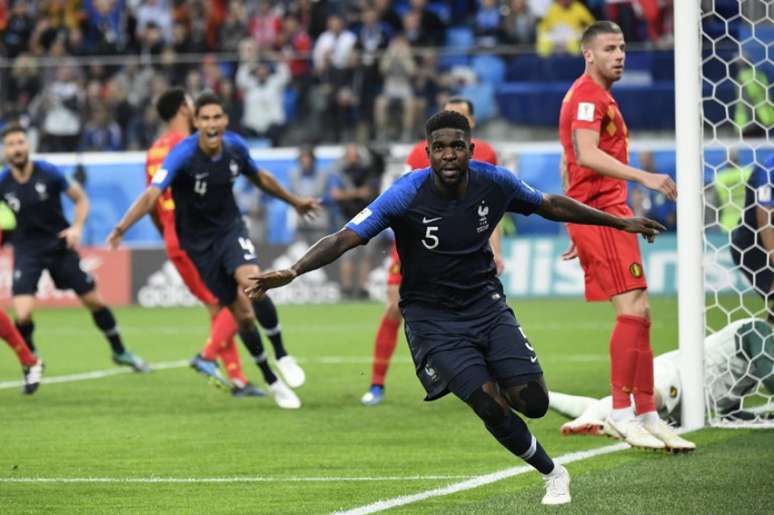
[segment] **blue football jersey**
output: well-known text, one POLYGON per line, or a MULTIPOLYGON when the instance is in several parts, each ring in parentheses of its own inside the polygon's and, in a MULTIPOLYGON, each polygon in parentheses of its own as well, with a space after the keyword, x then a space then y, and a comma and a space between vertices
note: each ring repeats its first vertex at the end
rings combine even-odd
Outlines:
POLYGON ((745 205, 742 217, 743 224, 735 230, 734 238, 739 244, 751 245, 756 238, 756 233, 759 228, 755 209, 756 205, 770 209, 774 207, 774 154, 764 162, 763 166, 756 166, 748 180, 745 193, 745 205))
POLYGON ((64 248, 65 244, 58 234, 70 225, 63 212, 61 196, 70 186, 69 181, 57 166, 43 160, 35 160, 33 164, 33 171, 28 181, 19 184, 7 166, 0 174, 0 197, 15 213, 17 224, 13 239, 14 247, 18 249, 51 250, 59 247, 64 248))
POLYGON ((243 139, 235 133, 225 132, 222 151, 218 156, 210 157, 199 148, 197 132, 175 146, 164 161, 160 170, 155 174, 151 185, 163 190, 171 186, 175 209, 176 228, 182 247, 192 249, 205 249, 214 238, 243 222, 233 192, 233 184, 239 175, 251 176, 258 175, 259 167, 250 156, 247 146, 243 139))
POLYGON ((430 168, 417 170, 403 176, 345 226, 368 241, 387 227, 394 229, 397 250, 401 260, 402 281, 400 290, 401 306, 405 311, 413 306, 446 309, 457 309, 472 306, 487 298, 494 302, 503 299, 502 285, 496 275, 496 268, 488 238, 506 211, 529 215, 542 204, 543 194, 522 181, 506 169, 478 161, 470 161, 468 185, 463 198, 451 199, 442 196, 434 185, 430 168))

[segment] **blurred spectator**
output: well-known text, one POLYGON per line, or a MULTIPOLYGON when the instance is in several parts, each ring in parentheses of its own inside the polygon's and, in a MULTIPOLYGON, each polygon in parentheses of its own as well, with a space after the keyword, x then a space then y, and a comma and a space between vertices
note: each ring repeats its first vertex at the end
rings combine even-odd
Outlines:
POLYGON ((429 43, 433 46, 443 46, 445 42, 445 36, 446 28, 444 23, 438 15, 427 7, 427 0, 410 0, 410 12, 419 14, 421 32, 427 36, 429 43))
POLYGON ((530 10, 530 8, 526 0, 510 0, 508 7, 507 14, 503 20, 503 27, 507 41, 512 44, 522 45, 533 44, 535 41, 535 29, 537 22, 535 15, 530 10))
POLYGON ((741 133, 745 136, 761 136, 765 137, 770 130, 774 129, 774 100, 770 100, 771 96, 768 78, 761 68, 751 66, 741 65, 737 74, 736 81, 739 85, 739 97, 734 108, 734 122, 741 133))
POLYGON ((82 90, 76 76, 76 66, 73 62, 58 65, 55 74, 55 80, 47 85, 42 94, 42 108, 44 112, 43 127, 43 135, 40 150, 50 152, 69 152, 77 149, 81 127, 80 113, 82 106, 82 90))
POLYGON ((248 17, 247 9, 244 0, 230 0, 226 17, 223 24, 220 28, 220 47, 223 52, 236 52, 240 41, 247 36, 249 32, 247 23, 248 17))
POLYGON ((142 2, 135 12, 136 24, 136 38, 140 40, 144 39, 144 33, 151 25, 155 26, 159 31, 159 35, 164 42, 168 43, 172 41, 172 21, 169 0, 142 0, 142 2))
POLYGON ((227 77, 222 77, 216 86, 215 90, 221 99, 223 109, 230 120, 226 129, 234 132, 241 133, 242 129, 241 123, 243 116, 243 106, 233 82, 227 77))
POLYGON ((86 19, 81 7, 81 0, 48 0, 41 9, 53 27, 65 29, 69 32, 79 30, 82 22, 86 19))
POLYGON ((360 63, 362 74, 362 85, 360 99, 360 105, 362 109, 362 117, 361 121, 368 132, 368 138, 372 137, 370 130, 374 123, 374 110, 370 107, 375 104, 375 100, 382 87, 382 76, 379 64, 380 55, 387 47, 389 40, 389 30, 384 23, 380 21, 378 13, 374 8, 368 7, 362 11, 362 21, 357 36, 357 48, 360 53, 360 63))
POLYGON ((83 5, 87 15, 87 27, 86 38, 87 46, 94 54, 109 55, 115 55, 125 47, 126 39, 123 28, 125 9, 125 0, 84 0, 83 5))
POLYGON ((204 89, 213 91, 217 90, 220 81, 223 76, 223 72, 221 67, 214 54, 207 54, 202 57, 201 73, 204 89))
POLYGON ((419 47, 434 46, 435 43, 430 34, 422 29, 421 22, 421 14, 415 11, 409 11, 403 15, 403 29, 402 34, 407 40, 411 47, 419 47))
POLYGON ((278 63, 273 73, 268 63, 260 62, 254 65, 250 63, 242 63, 237 71, 236 82, 241 92, 245 106, 242 124, 244 132, 251 136, 271 139, 272 145, 277 145, 286 121, 284 106, 284 89, 289 79, 289 73, 287 65, 283 62, 278 63))
POLYGON ((6 92, 6 102, 11 102, 18 103, 19 109, 26 109, 32 99, 40 92, 41 84, 38 74, 39 70, 36 60, 32 55, 26 54, 20 54, 13 62, 10 79, 6 92))
POLYGON ((310 60, 309 55, 312 48, 312 40, 301 25, 298 16, 290 14, 284 18, 282 30, 277 39, 277 47, 281 52, 288 66, 291 77, 291 84, 297 95, 296 102, 296 107, 302 114, 303 120, 308 110, 308 97, 313 78, 310 73, 310 60))
POLYGON ((479 8, 475 15, 473 22, 473 28, 475 37, 476 45, 482 47, 494 47, 502 42, 502 17, 498 0, 481 0, 479 8))
POLYGON ((259 49, 267 50, 274 48, 277 36, 281 29, 281 17, 273 10, 271 1, 265 0, 259 0, 257 11, 250 20, 249 27, 249 32, 256 42, 259 49))
POLYGON ((532 14, 539 20, 545 17, 554 0, 528 0, 529 9, 532 14))
POLYGON ((123 149, 121 129, 116 122, 112 120, 109 112, 104 105, 100 105, 92 114, 84 128, 79 147, 81 151, 117 151, 123 149))
POLYGON ((195 98, 205 90, 203 82, 202 76, 199 70, 195 69, 189 69, 185 77, 184 86, 185 90, 193 97, 195 98))
POLYGON ((164 41, 161 29, 155 22, 150 21, 145 27, 138 41, 139 47, 139 52, 144 58, 144 62, 149 63, 152 58, 161 54, 164 47, 164 41))
MULTIPOLYGON (((362 210, 378 195, 380 184, 380 173, 374 170, 368 153, 356 145, 350 144, 345 147, 343 158, 333 166, 331 197, 338 205, 340 213, 344 220, 349 220, 362 210)), ((346 298, 368 298, 367 287, 370 268, 370 245, 363 245, 353 249, 340 258, 342 295, 346 298), (353 277, 357 265, 357 278, 353 277)))
POLYGON ((330 232, 332 224, 332 219, 330 211, 332 207, 329 189, 330 183, 330 173, 319 168, 313 147, 303 147, 299 150, 297 166, 289 172, 289 190, 298 196, 319 198, 326 208, 318 212, 318 216, 312 220, 303 217, 297 218, 296 232, 298 238, 311 245, 330 232))
POLYGON ((345 29, 343 19, 338 15, 330 15, 327 20, 327 30, 319 36, 313 50, 313 57, 314 67, 318 74, 322 74, 331 68, 338 69, 343 69, 350 65, 351 61, 351 54, 355 47, 357 40, 356 36, 350 31, 345 29))
POLYGON ((407 39, 401 34, 392 39, 380 62, 380 70, 384 78, 384 87, 382 93, 377 97, 375 105, 375 119, 378 138, 384 141, 391 139, 389 134, 390 114, 395 108, 400 109, 401 116, 400 139, 406 141, 413 139, 416 122, 417 106, 418 100, 415 96, 413 81, 417 68, 407 39))
POLYGON ((127 93, 127 98, 129 102, 134 108, 138 108, 147 102, 150 89, 150 84, 154 75, 153 69, 145 66, 141 66, 139 59, 132 57, 127 60, 123 69, 115 76, 115 80, 119 82, 123 88, 127 93))
MULTIPOLYGON (((670 231, 676 230, 676 204, 672 201, 668 200, 661 192, 647 189, 638 184, 632 188, 631 195, 632 205, 635 212, 635 216, 644 216, 659 221, 670 231)), ((640 168, 651 173, 665 173, 656 168, 652 152, 648 151, 643 151, 638 156, 640 168)), ((744 184, 741 189, 744 190, 744 184)))
POLYGON ((160 119, 153 103, 149 103, 144 108, 141 116, 137 116, 133 117, 126 131, 126 149, 135 151, 139 150, 146 151, 152 144, 156 138, 160 124, 160 119))
POLYGON ((746 184, 753 171, 753 166, 740 166, 737 150, 732 148, 728 153, 728 165, 716 173, 714 184, 715 192, 717 198, 718 220, 721 229, 726 232, 731 232, 737 225, 744 209, 745 203, 746 184))
POLYGON ((432 113, 436 112, 439 104, 439 96, 443 93, 450 94, 444 82, 445 78, 438 66, 438 55, 434 52, 425 52, 418 55, 419 63, 414 80, 414 88, 417 101, 417 121, 420 125, 432 113))
POLYGON ((6 57, 13 58, 28 49, 28 45, 35 26, 35 21, 30 11, 32 6, 24 1, 17 1, 13 3, 2 39, 6 57))
POLYGON ((556 52, 566 52, 574 54, 580 53, 580 38, 584 29, 595 21, 588 9, 579 0, 555 0, 549 9, 546 15, 540 22, 537 29, 537 52, 544 57, 556 52))
POLYGON ((622 30, 624 37, 627 42, 634 42, 643 40, 639 35, 640 20, 636 10, 640 9, 639 4, 639 0, 605 0, 607 5, 607 18, 611 21, 617 23, 622 30))

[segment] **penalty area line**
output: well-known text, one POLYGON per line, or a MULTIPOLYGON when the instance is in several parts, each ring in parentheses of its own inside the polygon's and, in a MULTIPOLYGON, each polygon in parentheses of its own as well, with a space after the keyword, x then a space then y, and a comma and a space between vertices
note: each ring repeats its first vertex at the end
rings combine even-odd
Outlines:
MULTIPOLYGON (((446 486, 412 494, 379 501, 366 505, 343 511, 334 512, 333 515, 364 515, 378 512, 422 501, 430 498, 450 495, 462 491, 473 489, 526 473, 534 470, 530 465, 523 465, 472 478, 446 486)), ((569 453, 554 459, 554 463, 566 464, 594 457, 614 453, 631 447, 625 443, 619 443, 594 449, 569 453)))

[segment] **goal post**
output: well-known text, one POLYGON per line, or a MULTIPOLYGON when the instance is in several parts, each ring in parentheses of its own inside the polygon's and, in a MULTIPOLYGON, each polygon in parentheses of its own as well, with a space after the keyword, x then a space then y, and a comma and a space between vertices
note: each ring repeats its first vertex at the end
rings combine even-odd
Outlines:
POLYGON ((705 419, 704 386, 704 282, 702 262, 703 258, 703 185, 701 96, 700 2, 685 0, 674 3, 676 152, 676 176, 679 195, 677 207, 678 267, 678 312, 680 367, 682 386, 681 421, 685 429, 696 429, 702 427, 705 419))

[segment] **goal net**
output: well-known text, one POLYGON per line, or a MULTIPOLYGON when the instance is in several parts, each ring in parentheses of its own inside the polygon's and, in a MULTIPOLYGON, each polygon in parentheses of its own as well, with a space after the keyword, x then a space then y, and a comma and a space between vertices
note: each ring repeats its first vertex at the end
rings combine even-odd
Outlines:
POLYGON ((774 48, 774 5, 764 0, 703 0, 701 4, 701 80, 703 137, 701 142, 704 173, 704 232, 705 335, 715 337, 705 339, 704 391, 708 424, 715 426, 738 427, 774 427, 774 340, 767 320, 774 323, 774 228, 770 223, 774 209, 774 48), (749 323, 737 322, 748 318, 749 323))

